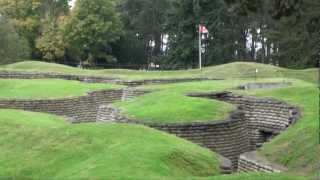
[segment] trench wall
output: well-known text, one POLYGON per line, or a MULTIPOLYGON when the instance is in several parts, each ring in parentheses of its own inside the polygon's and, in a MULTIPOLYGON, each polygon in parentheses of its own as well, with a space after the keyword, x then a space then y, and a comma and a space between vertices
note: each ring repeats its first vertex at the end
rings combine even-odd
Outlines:
POLYGON ((299 119, 300 114, 298 108, 281 101, 273 99, 251 97, 251 96, 238 95, 230 93, 220 93, 222 94, 217 94, 215 98, 223 101, 238 105, 240 109, 244 112, 244 120, 247 121, 248 127, 248 135, 250 143, 250 149, 255 150, 260 147, 263 143, 267 141, 273 137, 286 130, 290 125, 294 123, 299 119))
POLYGON ((247 129, 247 124, 243 120, 244 113, 240 111, 234 111, 231 115, 227 120, 210 122, 206 123, 193 123, 163 124, 151 123, 143 124, 150 127, 173 134, 177 135, 179 137, 186 139, 199 145, 210 149, 229 159, 231 161, 231 165, 230 170, 234 170, 237 168, 238 160, 239 155, 245 152, 249 151, 249 145, 247 129))
POLYGON ((190 78, 168 79, 158 79, 140 80, 130 81, 117 79, 117 78, 93 76, 85 75, 65 74, 57 73, 46 73, 32 72, 10 71, 0 71, 0 79, 54 79, 74 80, 92 83, 112 83, 119 84, 127 86, 136 86, 152 84, 162 84, 175 83, 192 82, 196 81, 215 80, 222 80, 220 79, 198 78, 190 78))
POLYGON ((50 113, 62 116, 66 116, 70 121, 75 123, 84 122, 94 122, 100 119, 104 120, 105 119, 112 116, 112 114, 103 111, 108 110, 108 104, 109 104, 122 99, 126 99, 141 95, 148 92, 144 91, 139 91, 135 90, 130 92, 129 94, 123 90, 105 90, 101 91, 91 92, 84 96, 76 97, 59 99, 37 100, 0 100, 0 109, 18 109, 30 111, 50 113))
POLYGON ((30 72, 10 71, 0 71, 0 78, 5 79, 57 79, 72 80, 88 82, 97 83, 116 83, 120 80, 114 79, 116 78, 102 77, 91 76, 77 75, 70 74, 54 73, 46 73, 30 72))
POLYGON ((286 168, 276 164, 268 162, 267 160, 261 157, 254 151, 250 152, 247 152, 243 154, 240 155, 238 163, 238 172, 245 172, 256 171, 268 173, 276 172, 278 173, 286 170, 286 168))

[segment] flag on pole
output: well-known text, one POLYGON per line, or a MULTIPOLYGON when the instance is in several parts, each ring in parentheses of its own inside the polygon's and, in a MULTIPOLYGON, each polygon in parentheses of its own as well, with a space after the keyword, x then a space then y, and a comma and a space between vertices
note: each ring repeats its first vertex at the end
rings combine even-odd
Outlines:
POLYGON ((205 26, 203 25, 199 25, 199 32, 203 34, 208 34, 209 32, 205 26))

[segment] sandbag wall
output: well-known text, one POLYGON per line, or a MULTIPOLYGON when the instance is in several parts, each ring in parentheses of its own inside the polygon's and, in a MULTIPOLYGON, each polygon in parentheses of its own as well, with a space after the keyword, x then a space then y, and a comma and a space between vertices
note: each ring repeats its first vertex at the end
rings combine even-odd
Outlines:
POLYGON ((137 86, 155 84, 164 84, 175 83, 192 82, 196 81, 215 80, 220 80, 220 79, 198 78, 191 78, 169 79, 161 79, 139 80, 122 80, 120 79, 100 76, 78 75, 76 74, 66 74, 58 73, 32 72, 10 71, 0 71, 0 79, 52 79, 56 79, 73 80, 86 82, 91 83, 111 83, 134 87, 137 86))
POLYGON ((254 97, 233 94, 231 93, 222 93, 215 96, 215 98, 223 101, 238 105, 244 113, 245 119, 248 124, 248 130, 250 141, 250 149, 255 150, 260 147, 262 144, 283 131, 284 131, 299 118, 299 112, 298 108, 281 101, 273 99, 261 99, 254 97))
MULTIPOLYGON (((277 169, 270 168, 266 168, 265 162, 256 162, 255 159, 248 160, 248 157, 242 156, 246 153, 257 150, 263 143, 269 140, 283 131, 284 131, 299 118, 299 112, 298 108, 281 101, 273 99, 259 99, 259 98, 241 95, 237 95, 230 92, 224 92, 220 93, 194 93, 188 94, 188 96, 195 97, 200 97, 204 98, 215 99, 227 102, 234 104, 238 106, 238 110, 244 114, 240 120, 239 124, 246 124, 243 131, 239 132, 238 136, 243 137, 242 142, 246 142, 241 149, 245 149, 248 151, 246 152, 241 151, 236 158, 238 159, 231 162, 237 162, 237 165, 233 164, 234 167, 240 168, 239 171, 243 170, 247 171, 251 170, 255 171, 272 172, 278 172, 277 169), (244 133, 245 137, 241 136, 244 135, 239 133, 244 133)), ((216 147, 211 148, 222 155, 224 153, 215 149, 216 147)), ((233 148, 233 144, 230 143, 225 145, 233 148)), ((210 140, 215 141, 214 138, 210 140)), ((229 143, 226 140, 225 143, 229 143)), ((213 144, 216 142, 210 142, 213 144)), ((231 158, 226 156, 224 157, 231 158)))
MULTIPOLYGON (((59 99, 37 100, 0 100, 0 109, 19 109, 23 110, 39 112, 50 113, 58 115, 65 116, 72 122, 76 123, 85 122, 94 122, 102 118, 100 111, 104 108, 100 108, 123 98, 123 90, 104 90, 102 91, 91 92, 84 96, 76 97, 59 99)), ((146 93, 146 91, 140 91, 136 90, 131 92, 131 96, 137 96, 146 93)))
POLYGON ((77 75, 72 74, 52 73, 47 73, 29 72, 9 71, 0 71, 0 78, 5 79, 56 79, 73 80, 86 82, 95 83, 116 83, 120 80, 114 79, 116 78, 102 77, 93 76, 77 75))

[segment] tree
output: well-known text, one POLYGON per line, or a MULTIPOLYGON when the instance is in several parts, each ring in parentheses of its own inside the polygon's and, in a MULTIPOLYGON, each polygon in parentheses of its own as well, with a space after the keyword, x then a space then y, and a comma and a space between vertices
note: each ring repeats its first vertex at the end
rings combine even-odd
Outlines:
POLYGON ((39 9, 39 13, 42 18, 41 20, 42 24, 39 31, 40 31, 38 36, 36 40, 36 48, 37 52, 41 55, 42 59, 49 61, 58 62, 64 59, 66 52, 67 45, 65 42, 64 30, 65 20, 67 19, 67 15, 69 15, 69 11, 68 0, 42 0, 42 3, 39 9))
POLYGON ((84 58, 89 64, 94 65, 101 61, 105 62, 115 60, 110 55, 110 43, 114 42, 119 39, 122 32, 121 25, 120 17, 116 9, 116 5, 115 1, 111 0, 78 0, 75 5, 74 9, 71 13, 70 19, 68 21, 66 25, 65 33, 68 40, 69 45, 69 49, 75 52, 81 53, 80 57, 83 61, 84 58))
POLYGON ((0 16, 0 58, 1 56, 0 62, 1 64, 8 63, 12 63, 20 60, 21 59, 30 57, 30 49, 27 42, 24 38, 19 36, 15 30, 12 24, 6 20, 3 16, 0 16))
POLYGON ((37 39, 36 43, 36 47, 39 51, 40 52, 43 59, 48 61, 59 62, 59 60, 63 59, 66 53, 67 43, 66 45, 65 40, 63 32, 63 24, 61 23, 54 24, 56 23, 54 23, 50 23, 43 27, 43 31, 41 36, 37 39))
POLYGON ((229 8, 241 16, 258 16, 263 15, 260 22, 261 26, 260 29, 262 33, 262 51, 260 54, 264 62, 278 64, 285 67, 294 67, 299 68, 314 67, 318 65, 316 60, 320 58, 320 44, 320 25, 320 2, 316 0, 274 0, 270 1, 250 0, 243 0, 239 1, 229 0, 224 0, 229 4, 229 8))
POLYGON ((0 0, 0 13, 11 21, 17 31, 18 34, 28 40, 30 48, 31 48, 33 57, 36 58, 42 58, 38 56, 38 51, 36 48, 36 41, 42 34, 42 29, 47 29, 46 24, 53 22, 60 16, 66 14, 69 10, 68 4, 68 0, 0 0))
POLYGON ((35 40, 38 34, 38 30, 40 26, 40 18, 35 10, 39 8, 39 7, 41 3, 40 0, 0 0, 0 13, 11 21, 17 31, 18 34, 28 40, 30 48, 32 49, 32 52, 35 48, 35 40))
MULTIPOLYGON (((117 47, 124 47, 119 49, 119 54, 126 54, 125 50, 126 51, 135 51, 135 53, 132 53, 133 57, 129 58, 130 61, 136 61, 142 65, 146 65, 150 63, 149 61, 154 61, 155 59, 164 55, 163 48, 163 38, 166 34, 165 30, 166 16, 167 10, 169 6, 168 0, 124 0, 119 4, 119 8, 121 13, 121 17, 124 25, 124 33, 117 47), (126 41, 134 44, 129 46, 125 45, 124 41, 126 41)), ((122 58, 121 56, 118 58, 122 58)))

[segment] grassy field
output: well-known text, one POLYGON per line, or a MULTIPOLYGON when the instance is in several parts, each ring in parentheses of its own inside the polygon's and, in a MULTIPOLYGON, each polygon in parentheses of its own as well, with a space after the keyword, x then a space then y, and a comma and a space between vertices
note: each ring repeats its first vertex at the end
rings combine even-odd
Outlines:
POLYGON ((292 70, 263 64, 244 62, 239 62, 221 65, 217 66, 207 67, 202 70, 191 70, 169 71, 139 71, 119 69, 101 70, 84 70, 68 66, 61 65, 41 62, 35 61, 26 61, 8 65, 0 66, 0 70, 16 71, 49 72, 53 72, 73 74, 82 74, 98 76, 104 76, 130 80, 153 79, 185 78, 197 78, 201 77, 208 78, 229 78, 227 79, 236 78, 252 78, 256 77, 255 72, 257 68, 260 72, 257 75, 258 78, 295 78, 300 79, 311 82, 317 82, 317 69, 299 70, 292 70))
POLYGON ((35 113, 13 110, 0 110, 0 179, 46 179, 50 176, 50 179, 145 179, 167 178, 200 177, 212 176, 220 174, 219 169, 219 162, 215 154, 209 150, 174 136, 142 126, 118 124, 88 124, 72 125, 68 124, 60 117, 39 113, 35 113))
MULTIPOLYGON (((69 125, 62 119, 58 117, 44 114, 10 110, 0 110, 0 178, 33 179, 42 179, 46 177, 53 177, 57 179, 78 179, 82 178, 101 179, 165 179, 169 178, 178 179, 228 179, 232 180, 245 179, 305 179, 301 175, 309 179, 315 178, 320 168, 319 121, 319 91, 315 83, 318 75, 316 69, 300 70, 292 70, 254 63, 234 63, 197 70, 161 72, 153 72, 122 70, 81 70, 77 68, 53 64, 34 62, 24 62, 0 67, 0 70, 8 70, 54 72, 97 75, 127 79, 152 79, 197 77, 226 78, 226 80, 144 86, 139 88, 155 90, 155 92, 141 96, 129 101, 116 103, 127 116, 148 122, 200 122, 224 119, 234 107, 222 102, 206 99, 187 97, 188 92, 204 92, 230 90, 236 92, 262 97, 271 97, 283 100, 300 107, 302 112, 302 118, 285 132, 263 146, 259 153, 271 161, 281 164, 289 168, 287 174, 268 174, 254 173, 223 176, 219 175, 218 161, 215 155, 208 150, 191 143, 167 134, 141 126, 112 124, 91 124, 69 125), (251 81, 260 82, 267 82, 289 81, 294 83, 292 87, 268 90, 240 91, 233 88, 251 81), (258 79, 252 78, 257 67, 259 70, 258 79)), ((110 88, 118 88, 118 86, 95 84, 84 84, 79 82, 59 80, 0 80, 0 98, 53 98, 69 96, 82 95, 89 91, 110 88)))
POLYGON ((88 92, 105 89, 116 89, 121 87, 121 86, 109 84, 94 84, 84 83, 77 81, 73 81, 50 79, 24 80, 17 79, 0 79, 0 99, 51 99, 68 97, 79 96, 85 95, 88 92))

